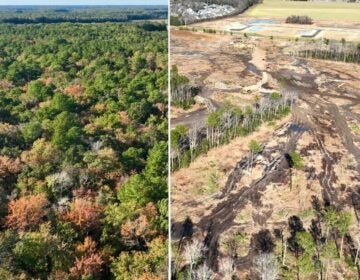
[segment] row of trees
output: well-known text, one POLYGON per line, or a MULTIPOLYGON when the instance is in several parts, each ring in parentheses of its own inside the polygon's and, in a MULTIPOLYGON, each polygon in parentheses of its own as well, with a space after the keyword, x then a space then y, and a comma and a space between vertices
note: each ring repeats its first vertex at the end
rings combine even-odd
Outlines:
POLYGON ((167 277, 167 149, 167 34, 165 24, 142 23, 124 24, 78 24, 63 23, 59 24, 0 25, 0 54, 0 279, 163 279, 167 277))
POLYGON ((135 20, 167 19, 167 7, 163 6, 159 6, 149 7, 145 6, 133 7, 98 7, 68 6, 63 8, 55 7, 13 7, 9 6, 7 7, 3 7, 0 12, 0 22, 4 23, 19 24, 44 23, 59 23, 63 22, 82 23, 93 23, 116 22, 125 22, 135 20))
POLYGON ((226 104, 218 110, 208 114, 206 125, 196 125, 190 129, 180 125, 175 128, 171 131, 171 147, 172 152, 171 156, 172 170, 185 166, 201 153, 205 153, 210 149, 228 142, 235 137, 245 135, 252 132, 258 126, 262 123, 283 116, 289 112, 296 96, 292 93, 286 92, 282 94, 273 91, 268 98, 261 98, 257 97, 253 106, 249 106, 242 108, 226 104))
POLYGON ((360 44, 355 44, 350 42, 346 42, 344 38, 339 42, 335 41, 331 41, 325 38, 323 41, 306 42, 306 45, 297 47, 290 52, 291 55, 303 57, 308 58, 313 58, 330 60, 347 62, 356 63, 360 63, 360 44))

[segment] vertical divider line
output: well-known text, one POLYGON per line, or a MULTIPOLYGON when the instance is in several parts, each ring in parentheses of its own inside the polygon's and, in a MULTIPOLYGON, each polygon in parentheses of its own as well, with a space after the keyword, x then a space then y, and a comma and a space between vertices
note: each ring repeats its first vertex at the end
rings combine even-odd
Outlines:
POLYGON ((171 258, 172 260, 171 251, 171 164, 170 166, 171 160, 170 158, 171 154, 171 149, 170 145, 171 141, 170 137, 171 133, 170 134, 171 126, 171 116, 170 111, 171 99, 170 101, 171 93, 171 48, 170 41, 171 32, 170 23, 171 7, 170 0, 168 0, 168 20, 167 24, 168 40, 168 100, 167 98, 168 104, 167 108, 168 124, 168 279, 171 280, 171 258))

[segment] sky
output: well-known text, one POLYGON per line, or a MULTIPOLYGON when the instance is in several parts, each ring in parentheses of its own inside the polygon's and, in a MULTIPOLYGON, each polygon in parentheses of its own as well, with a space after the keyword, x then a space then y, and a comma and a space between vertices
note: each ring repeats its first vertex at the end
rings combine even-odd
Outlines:
POLYGON ((0 5, 167 5, 169 0, 49 0, 0 0, 0 5))

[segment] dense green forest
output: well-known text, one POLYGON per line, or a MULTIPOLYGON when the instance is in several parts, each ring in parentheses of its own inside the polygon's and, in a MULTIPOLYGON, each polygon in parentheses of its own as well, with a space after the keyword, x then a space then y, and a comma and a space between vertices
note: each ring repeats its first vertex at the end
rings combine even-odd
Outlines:
POLYGON ((103 22, 125 22, 135 20, 148 20, 167 19, 167 6, 48 6, 44 7, 34 6, 3 6, 0 11, 0 22, 5 23, 23 24, 28 23, 49 23, 72 22, 82 23, 103 22))
POLYGON ((164 23, 119 23, 82 24, 78 23, 30 24, 21 25, 0 24, 0 279, 162 279, 167 278, 167 204, 167 32, 164 23))

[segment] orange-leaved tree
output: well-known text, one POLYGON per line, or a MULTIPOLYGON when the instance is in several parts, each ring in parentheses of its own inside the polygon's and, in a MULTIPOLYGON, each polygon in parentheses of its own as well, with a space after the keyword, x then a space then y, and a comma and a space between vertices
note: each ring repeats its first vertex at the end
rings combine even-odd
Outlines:
POLYGON ((6 218, 5 226, 23 231, 29 229, 36 227, 42 222, 44 218, 48 213, 48 207, 49 203, 45 196, 41 194, 36 195, 32 195, 26 196, 10 201, 8 207, 9 213, 6 218))
POLYGON ((70 221, 79 227, 84 228, 89 230, 98 227, 100 224, 100 215, 102 210, 101 206, 95 203, 88 199, 82 198, 75 198, 73 202, 71 203, 69 211, 65 215, 65 219, 70 221))

